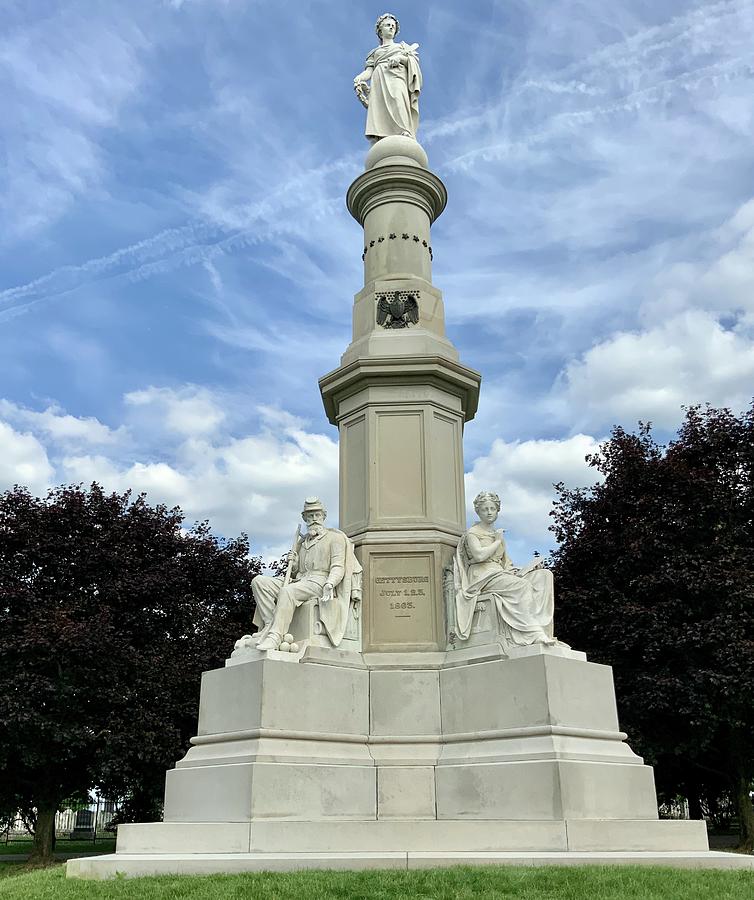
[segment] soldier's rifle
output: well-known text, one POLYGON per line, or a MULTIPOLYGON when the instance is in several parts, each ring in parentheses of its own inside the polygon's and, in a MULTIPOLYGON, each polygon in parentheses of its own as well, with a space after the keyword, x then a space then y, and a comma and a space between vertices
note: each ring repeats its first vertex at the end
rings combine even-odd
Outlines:
POLYGON ((290 583, 292 571, 294 553, 298 556, 298 550, 301 540, 301 529, 300 524, 297 527, 288 561, 284 578, 283 587, 286 587, 290 583))

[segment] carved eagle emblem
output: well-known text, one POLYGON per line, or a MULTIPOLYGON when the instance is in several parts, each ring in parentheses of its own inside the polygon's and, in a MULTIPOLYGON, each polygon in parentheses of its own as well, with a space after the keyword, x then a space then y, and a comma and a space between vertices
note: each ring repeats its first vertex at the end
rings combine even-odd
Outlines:
POLYGON ((412 324, 417 324, 419 320, 419 307, 415 295, 397 291, 390 294, 381 295, 378 299, 377 310, 377 324, 386 328, 405 328, 412 324))

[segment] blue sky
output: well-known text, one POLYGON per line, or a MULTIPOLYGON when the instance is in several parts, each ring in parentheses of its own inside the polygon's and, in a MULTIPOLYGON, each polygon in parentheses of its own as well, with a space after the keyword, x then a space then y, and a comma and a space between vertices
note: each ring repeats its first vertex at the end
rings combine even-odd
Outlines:
MULTIPOLYGON (((304 495, 319 493, 337 512, 337 434, 322 412, 316 379, 335 367, 350 338, 351 300, 362 284, 361 231, 345 210, 344 191, 364 166, 363 110, 353 96, 352 81, 375 42, 374 19, 385 9, 359 0, 291 3, 248 0, 129 0, 128 4, 4 0, 0 60, 3 118, 0 187, 0 489, 21 481, 40 493, 50 484, 98 480, 111 489, 139 488, 228 534, 247 530, 257 551, 273 555, 286 547, 304 495)), ((416 1, 395 7, 405 41, 419 42, 424 78, 419 136, 451 198, 433 232, 435 284, 444 291, 449 334, 466 363, 484 373, 480 412, 465 434, 467 490, 499 489, 514 558, 552 546, 547 529, 554 480, 583 485, 592 477, 582 461, 614 424, 652 420, 663 435, 677 427, 684 402, 748 406, 754 386, 754 0, 717 2, 476 0, 473 4, 416 1)))

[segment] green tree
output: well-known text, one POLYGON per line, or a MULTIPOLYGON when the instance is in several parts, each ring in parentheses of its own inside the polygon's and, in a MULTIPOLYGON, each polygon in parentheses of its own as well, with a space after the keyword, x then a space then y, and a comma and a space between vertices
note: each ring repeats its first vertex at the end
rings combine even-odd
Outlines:
POLYGON ((559 497, 552 514, 559 547, 552 560, 558 588, 558 632, 589 654, 592 660, 613 665, 621 718, 634 746, 656 766, 659 788, 669 794, 683 792, 698 811, 702 800, 727 789, 735 799, 741 824, 741 847, 751 850, 754 839, 754 814, 749 794, 754 776, 754 518, 754 405, 739 418, 727 409, 690 407, 676 438, 665 447, 657 443, 648 424, 633 435, 618 427, 589 461, 605 478, 594 487, 572 491, 558 484, 559 497))
POLYGON ((66 799, 85 796, 95 786, 111 796, 128 796, 133 814, 157 816, 165 769, 181 756, 195 730, 200 672, 221 665, 237 637, 248 629, 252 608, 251 580, 260 571, 260 560, 250 557, 246 536, 224 542, 213 535, 205 522, 184 530, 181 510, 149 505, 144 495, 106 494, 97 484, 56 488, 40 500, 19 486, 0 495, 0 670, 4 674, 0 700, 0 809, 18 808, 31 819, 34 832, 33 859, 46 862, 54 850, 54 815, 66 799))

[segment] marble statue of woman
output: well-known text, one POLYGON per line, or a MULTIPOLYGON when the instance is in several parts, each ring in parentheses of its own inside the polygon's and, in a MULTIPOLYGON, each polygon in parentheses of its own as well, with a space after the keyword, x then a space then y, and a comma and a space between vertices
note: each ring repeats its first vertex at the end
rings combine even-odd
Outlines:
POLYGON ((553 636, 554 590, 552 573, 544 568, 538 559, 524 569, 515 568, 509 557, 502 531, 493 528, 501 507, 499 496, 491 492, 482 492, 474 499, 474 507, 479 519, 462 537, 457 549, 455 563, 456 633, 461 640, 467 640, 470 634, 476 603, 480 600, 492 601, 496 610, 503 647, 524 646, 537 643, 550 644, 558 643, 553 636))
POLYGON ((390 135, 404 135, 415 139, 419 121, 418 97, 423 83, 417 51, 418 44, 409 45, 404 42, 394 42, 401 25, 396 17, 388 13, 380 16, 376 24, 376 32, 381 44, 367 55, 364 71, 354 78, 354 87, 360 100, 367 108, 366 137, 373 142, 390 135))

